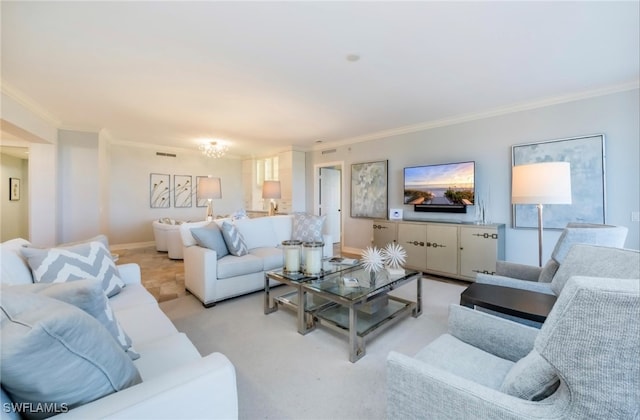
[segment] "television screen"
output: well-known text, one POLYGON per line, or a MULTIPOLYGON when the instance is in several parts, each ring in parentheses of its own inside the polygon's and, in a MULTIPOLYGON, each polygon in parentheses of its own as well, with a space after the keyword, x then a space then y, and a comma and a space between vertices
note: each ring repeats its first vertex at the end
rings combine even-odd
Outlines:
POLYGON ((404 204, 417 205, 454 206, 474 205, 474 187, 475 161, 465 162, 418 166, 404 168, 404 204))

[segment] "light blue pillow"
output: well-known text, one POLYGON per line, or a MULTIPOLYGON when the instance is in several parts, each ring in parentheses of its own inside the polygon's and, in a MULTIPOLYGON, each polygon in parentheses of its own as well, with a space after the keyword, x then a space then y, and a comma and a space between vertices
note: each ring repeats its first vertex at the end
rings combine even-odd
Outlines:
POLYGON ((37 411, 39 403, 46 402, 48 407, 61 412, 69 410, 141 382, 141 378, 134 364, 109 333, 97 320, 77 307, 40 294, 16 292, 4 289, 0 301, 0 312, 2 340, 0 367, 3 388, 13 401, 28 411, 31 406, 33 411, 20 413, 27 418, 42 418, 56 413, 37 411))
POLYGON ((42 249, 25 247, 20 250, 31 269, 35 283, 56 283, 80 279, 98 279, 101 283, 104 291, 109 298, 120 292, 125 285, 119 274, 110 252, 103 242, 96 241, 65 247, 42 249))
POLYGON ((204 227, 191 229, 191 233, 199 246, 216 251, 217 259, 219 259, 229 254, 229 251, 226 244, 221 230, 216 223, 212 223, 204 227))
POLYGON ((6 290, 25 293, 34 293, 43 295, 72 305, 81 309, 93 317, 102 324, 133 361, 137 359, 141 356, 132 346, 132 341, 120 325, 98 280, 79 280, 60 283, 39 283, 24 285, 9 286, 3 285, 0 289, 3 293, 6 290))
POLYGON ((224 239, 229 252, 233 255, 238 256, 242 256, 248 254, 248 250, 245 243, 244 239, 241 234, 238 230, 234 224, 224 221, 221 228, 224 239))

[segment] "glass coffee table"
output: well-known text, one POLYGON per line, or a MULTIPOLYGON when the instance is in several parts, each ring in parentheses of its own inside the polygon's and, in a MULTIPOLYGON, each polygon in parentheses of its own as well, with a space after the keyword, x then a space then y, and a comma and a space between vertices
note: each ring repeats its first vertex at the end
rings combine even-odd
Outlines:
POLYGON ((403 273, 392 275, 384 270, 372 276, 360 265, 351 266, 337 265, 324 263, 322 273, 316 276, 294 275, 280 271, 267 272, 265 276, 265 315, 278 309, 279 304, 295 311, 298 317, 298 333, 305 334, 314 329, 318 323, 348 336, 349 342, 349 360, 354 363, 366 354, 366 339, 375 335, 409 315, 416 317, 422 313, 421 300, 421 272, 405 269, 403 273), (412 301, 389 295, 390 291, 406 284, 416 279, 416 300, 412 301), (272 299, 270 295, 270 279, 293 286, 295 290, 272 299))

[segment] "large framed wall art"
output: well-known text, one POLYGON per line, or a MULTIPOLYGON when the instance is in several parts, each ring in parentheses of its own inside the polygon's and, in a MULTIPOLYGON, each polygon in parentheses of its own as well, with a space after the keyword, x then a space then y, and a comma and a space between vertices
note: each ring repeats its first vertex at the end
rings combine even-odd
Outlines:
MULTIPOLYGON (((570 222, 593 223, 602 224, 606 223, 605 206, 605 139, 603 134, 592 135, 517 145, 512 146, 512 166, 516 165, 541 162, 565 161, 570 163, 572 200, 572 205, 545 205, 543 215, 543 227, 551 229, 562 229, 570 222)), ((527 228, 538 229, 536 205, 522 205, 518 204, 513 206, 512 224, 514 228, 527 228)))
POLYGON ((356 218, 377 218, 386 219, 388 215, 388 160, 373 162, 351 164, 351 207, 350 216, 356 218))
POLYGON ((150 173, 150 208, 170 208, 170 175, 166 174, 150 173))

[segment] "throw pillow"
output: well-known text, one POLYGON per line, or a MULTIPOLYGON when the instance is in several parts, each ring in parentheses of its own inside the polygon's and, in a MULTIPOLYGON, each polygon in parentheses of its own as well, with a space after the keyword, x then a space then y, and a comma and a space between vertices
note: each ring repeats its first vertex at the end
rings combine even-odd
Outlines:
POLYGON ((35 282, 52 283, 64 282, 69 280, 86 279, 96 279, 100 281, 104 291, 108 297, 116 295, 125 285, 119 274, 116 266, 109 251, 102 242, 95 241, 88 243, 64 247, 46 249, 24 248, 20 250, 30 266, 35 282))
POLYGON ((226 244, 221 230, 216 223, 211 223, 205 227, 191 229, 191 233, 199 246, 216 251, 217 259, 219 259, 229 254, 229 251, 226 244))
POLYGON ((325 216, 317 216, 304 213, 294 213, 292 239, 295 240, 299 240, 305 242, 317 241, 322 242, 323 240, 322 230, 325 216))
POLYGON ((229 252, 233 255, 238 256, 242 256, 248 254, 248 251, 246 245, 242 236, 235 226, 231 223, 226 221, 222 224, 221 228, 224 239, 229 252))
POLYGON ((26 418, 42 418, 56 413, 37 410, 44 404, 53 411, 63 411, 74 408, 141 382, 139 373, 131 360, 101 324, 85 312, 69 304, 39 294, 3 291, 0 301, 0 313, 2 341, 0 360, 0 373, 2 377, 2 386, 9 396, 25 410, 32 410, 21 413, 26 418))
POLYGON ((553 394, 559 385, 559 380, 555 370, 536 350, 532 350, 529 354, 515 363, 504 379, 500 391, 526 400, 539 401, 553 394))
POLYGON ((27 285, 9 286, 2 286, 0 290, 4 291, 7 290, 26 293, 34 293, 43 295, 72 305, 81 309, 93 317, 102 324, 133 361, 137 359, 141 356, 132 346, 132 341, 120 325, 98 280, 80 280, 61 283, 40 283, 27 285))

